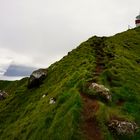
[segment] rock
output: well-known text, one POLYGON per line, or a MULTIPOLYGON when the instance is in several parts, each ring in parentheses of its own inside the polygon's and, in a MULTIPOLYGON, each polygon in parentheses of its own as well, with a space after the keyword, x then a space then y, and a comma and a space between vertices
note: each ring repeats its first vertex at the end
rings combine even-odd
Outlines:
POLYGON ((49 104, 55 104, 56 103, 56 99, 54 98, 50 98, 49 104))
POLYGON ((42 98, 45 98, 48 94, 49 93, 44 93, 46 94, 43 94, 42 98))
POLYGON ((5 98, 9 95, 4 91, 0 90, 0 100, 2 100, 7 99, 5 98))
POLYGON ((42 97, 43 98, 47 97, 46 96, 45 93, 42 97))
POLYGON ((41 69, 34 71, 30 76, 30 77, 28 81, 28 88, 31 88, 38 87, 46 77, 47 75, 47 73, 46 69, 41 69))
POLYGON ((137 130, 139 128, 135 122, 123 121, 115 120, 111 120, 108 125, 109 129, 114 132, 118 134, 119 135, 133 135, 137 130))
MULTIPOLYGON (((104 86, 105 85, 100 85, 96 83, 92 83, 89 88, 90 89, 96 90, 94 91, 106 100, 109 101, 113 100, 112 99, 111 94, 109 89, 104 86)), ((97 96, 98 96, 98 95, 97 94, 97 96)))

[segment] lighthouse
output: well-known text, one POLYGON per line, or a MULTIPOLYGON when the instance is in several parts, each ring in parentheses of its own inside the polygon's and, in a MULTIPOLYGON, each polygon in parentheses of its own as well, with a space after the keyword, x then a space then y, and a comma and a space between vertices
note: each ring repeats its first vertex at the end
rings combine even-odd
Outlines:
POLYGON ((140 26, 140 13, 136 18, 135 22, 136 26, 136 27, 140 26))

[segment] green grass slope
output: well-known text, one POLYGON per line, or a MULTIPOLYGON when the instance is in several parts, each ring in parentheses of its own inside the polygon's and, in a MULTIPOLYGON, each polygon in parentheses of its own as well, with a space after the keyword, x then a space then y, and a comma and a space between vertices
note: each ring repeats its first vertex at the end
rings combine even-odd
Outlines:
POLYGON ((25 78, 19 81, 10 82, 6 81, 0 81, 0 89, 7 91, 9 95, 7 99, 0 101, 0 140, 79 140, 84 139, 83 133, 80 127, 81 121, 82 123, 81 113, 83 106, 80 94, 82 92, 88 94, 85 88, 87 83, 95 81, 106 86, 111 90, 113 100, 109 105, 99 100, 99 109, 95 115, 97 123, 100 128, 103 139, 108 140, 126 139, 127 140, 140 140, 140 133, 138 132, 132 136, 119 136, 110 132, 106 124, 110 118, 116 117, 134 121, 140 126, 140 50, 140 28, 135 28, 108 38, 104 37, 100 38, 95 36, 83 43, 58 62, 51 65, 48 69, 48 76, 38 88, 28 89, 27 86, 28 78, 25 78), (56 104, 49 104, 49 100, 52 96, 56 98, 56 104), (97 67, 103 66, 99 73, 95 75, 97 67), (46 98, 41 97, 45 94, 47 94, 46 98), (119 106, 119 102, 124 102, 119 106))

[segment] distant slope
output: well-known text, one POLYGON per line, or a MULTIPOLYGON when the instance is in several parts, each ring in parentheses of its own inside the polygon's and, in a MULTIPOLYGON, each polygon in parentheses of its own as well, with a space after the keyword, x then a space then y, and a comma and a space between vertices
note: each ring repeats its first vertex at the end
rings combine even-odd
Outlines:
MULTIPOLYGON (((92 133, 85 133, 85 128, 82 127, 83 121, 83 113, 85 112, 93 117, 93 123, 95 126, 95 130, 98 129, 98 137, 93 137, 94 140, 102 139, 105 140, 140 140, 140 131, 131 136, 124 136, 115 134, 108 129, 107 123, 112 118, 117 118, 134 121, 140 126, 140 77, 140 28, 136 28, 110 37, 93 37, 83 43, 78 47, 72 51, 60 61, 53 64, 47 69, 48 73, 48 76, 38 88, 28 89, 27 86, 28 78, 25 78, 19 81, 10 82, 0 81, 0 89, 5 91, 10 95, 7 99, 0 101, 0 140, 72 140, 91 139, 88 135, 92 133), (89 106, 83 102, 83 97, 80 95, 88 96, 87 85, 94 82, 102 84, 109 88, 112 94, 112 103, 107 103, 97 98, 94 103, 96 103, 95 107, 99 107, 93 112, 86 112, 86 107, 90 110, 89 106), (55 104, 49 104, 49 100, 53 97, 57 99, 55 104), (46 97, 41 97, 46 93, 46 97)), ((90 98, 88 102, 92 102, 90 98)))
POLYGON ((7 70, 4 74, 4 76, 28 76, 37 68, 30 67, 19 65, 10 65, 7 70))

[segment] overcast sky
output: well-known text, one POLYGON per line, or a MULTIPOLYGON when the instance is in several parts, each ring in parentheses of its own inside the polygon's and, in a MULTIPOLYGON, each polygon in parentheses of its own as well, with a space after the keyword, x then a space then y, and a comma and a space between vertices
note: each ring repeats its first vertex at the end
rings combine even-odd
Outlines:
POLYGON ((5 70, 11 63, 36 67, 48 67, 52 63, 61 58, 78 45, 82 42, 86 40, 90 37, 94 35, 102 36, 105 35, 107 36, 115 34, 122 31, 127 30, 128 25, 135 27, 134 21, 140 10, 140 0, 0 0, 0 72, 5 70))

